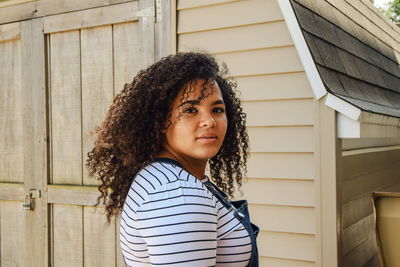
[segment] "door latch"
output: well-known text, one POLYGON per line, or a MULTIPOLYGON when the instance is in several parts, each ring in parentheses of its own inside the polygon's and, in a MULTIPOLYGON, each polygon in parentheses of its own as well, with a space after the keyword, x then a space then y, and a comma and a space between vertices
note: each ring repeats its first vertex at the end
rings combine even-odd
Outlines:
POLYGON ((41 196, 41 191, 38 189, 32 189, 27 193, 25 194, 24 201, 22 205, 22 209, 25 210, 33 210, 33 203, 32 199, 36 198, 40 198, 41 196))

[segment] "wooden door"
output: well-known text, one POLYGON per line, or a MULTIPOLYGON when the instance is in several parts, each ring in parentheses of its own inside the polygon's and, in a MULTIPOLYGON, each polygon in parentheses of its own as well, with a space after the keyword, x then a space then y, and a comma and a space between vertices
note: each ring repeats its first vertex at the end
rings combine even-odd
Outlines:
POLYGON ((151 63, 154 59, 154 30, 153 19, 142 18, 140 22, 136 15, 139 9, 137 1, 128 3, 64 14, 44 18, 44 31, 47 39, 49 91, 50 171, 48 190, 50 239, 50 255, 51 265, 56 267, 71 266, 123 266, 119 247, 118 222, 113 221, 108 224, 102 207, 93 208, 98 196, 97 182, 89 177, 85 167, 86 155, 93 145, 92 131, 105 116, 114 96, 123 88, 124 84, 131 81, 139 69, 151 63))
POLYGON ((0 233, 0 256, 1 266, 35 266, 39 267, 54 266, 67 267, 82 266, 124 266, 120 253, 117 220, 107 224, 103 206, 94 207, 98 194, 96 181, 89 177, 85 166, 86 156, 93 143, 91 132, 102 120, 115 95, 122 89, 125 83, 131 82, 138 70, 151 64, 155 58, 155 36, 154 1, 136 1, 34 19, 12 24, 0 25, 0 233), (21 210, 25 194, 33 192, 33 210, 21 210))

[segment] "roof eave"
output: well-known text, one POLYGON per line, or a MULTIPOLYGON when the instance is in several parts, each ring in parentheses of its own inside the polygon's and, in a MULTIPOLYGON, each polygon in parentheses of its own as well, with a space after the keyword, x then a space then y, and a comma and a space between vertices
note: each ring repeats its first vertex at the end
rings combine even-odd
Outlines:
POLYGON ((326 95, 327 91, 322 81, 315 64, 310 51, 307 45, 300 27, 289 0, 278 0, 278 2, 287 26, 294 43, 296 49, 301 61, 308 79, 310 83, 312 90, 316 99, 319 99, 325 95, 326 95))
POLYGON ((374 113, 363 111, 362 110, 359 120, 353 120, 346 116, 338 112, 337 118, 338 136, 340 138, 396 138, 400 137, 400 119, 392 117, 374 113))
POLYGON ((292 38, 310 84, 313 92, 316 99, 320 99, 325 96, 325 104, 338 112, 337 119, 337 129, 339 138, 391 138, 400 137, 400 119, 361 110, 357 107, 343 100, 328 92, 325 87, 319 74, 296 17, 289 0, 278 0, 278 2, 287 26, 292 38))

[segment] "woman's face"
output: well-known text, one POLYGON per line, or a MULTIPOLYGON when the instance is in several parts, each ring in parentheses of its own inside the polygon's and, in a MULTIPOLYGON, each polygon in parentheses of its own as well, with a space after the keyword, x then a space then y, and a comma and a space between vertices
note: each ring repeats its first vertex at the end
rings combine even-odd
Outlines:
POLYGON ((165 149, 178 155, 188 160, 208 160, 217 154, 223 142, 227 129, 227 118, 225 110, 225 106, 220 88, 215 81, 210 81, 204 85, 204 80, 196 80, 183 96, 183 87, 180 91, 177 97, 173 102, 170 120, 171 124, 166 131, 166 140, 165 149), (205 96, 200 101, 201 94, 205 96))

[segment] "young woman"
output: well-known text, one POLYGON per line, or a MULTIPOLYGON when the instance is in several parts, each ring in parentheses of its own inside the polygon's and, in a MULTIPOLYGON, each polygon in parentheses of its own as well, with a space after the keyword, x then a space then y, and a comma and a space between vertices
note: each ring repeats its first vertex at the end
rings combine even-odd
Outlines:
POLYGON ((200 53, 179 53, 167 57, 138 73, 131 84, 127 84, 120 94, 116 96, 103 124, 98 128, 94 148, 88 155, 87 165, 91 174, 101 181, 99 188, 106 208, 108 218, 121 212, 120 243, 125 263, 129 266, 258 266, 257 247, 255 241, 258 229, 250 223, 245 202, 237 209, 226 198, 225 192, 232 197, 235 182, 240 187, 248 155, 248 137, 245 126, 245 117, 235 92, 236 84, 224 76, 228 73, 224 67, 222 71, 212 56, 200 53), (211 179, 205 176, 207 163, 211 179))

